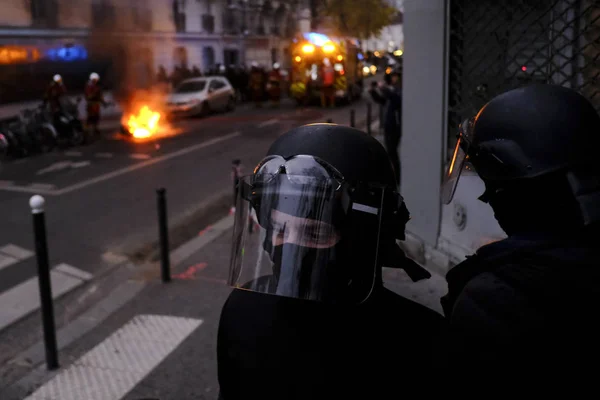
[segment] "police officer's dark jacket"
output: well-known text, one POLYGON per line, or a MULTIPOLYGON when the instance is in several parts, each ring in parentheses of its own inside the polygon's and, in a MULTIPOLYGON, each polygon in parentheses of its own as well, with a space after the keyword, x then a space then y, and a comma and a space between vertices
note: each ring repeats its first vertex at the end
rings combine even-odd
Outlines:
POLYGON ((562 373, 585 368, 591 360, 598 359, 600 330, 597 320, 600 291, 600 256, 597 249, 600 228, 597 224, 579 231, 560 234, 512 236, 504 240, 480 248, 477 253, 455 267, 446 274, 450 292, 441 300, 445 313, 450 322, 450 333, 446 345, 451 367, 463 373, 500 371, 514 373, 525 371, 530 378, 532 373, 562 373))

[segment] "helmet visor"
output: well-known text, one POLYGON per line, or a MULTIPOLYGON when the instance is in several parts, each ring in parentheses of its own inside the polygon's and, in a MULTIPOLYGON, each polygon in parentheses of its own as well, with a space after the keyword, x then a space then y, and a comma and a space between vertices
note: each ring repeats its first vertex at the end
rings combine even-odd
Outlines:
POLYGON ((472 140, 472 133, 473 119, 467 119, 459 127, 458 139, 455 147, 451 161, 446 170, 442 184, 441 191, 442 204, 450 204, 454 196, 465 162, 468 157, 468 153, 472 140))
POLYGON ((383 196, 383 189, 355 190, 330 174, 326 165, 311 157, 297 157, 286 161, 281 158, 271 159, 272 163, 261 170, 259 166, 255 174, 240 179, 236 209, 229 283, 233 287, 288 297, 327 302, 361 302, 367 298, 373 289, 377 264, 380 224, 380 212, 383 196), (273 173, 276 163, 278 167, 282 166, 286 173, 273 173), (296 173, 304 171, 305 175, 291 174, 295 169, 296 173))

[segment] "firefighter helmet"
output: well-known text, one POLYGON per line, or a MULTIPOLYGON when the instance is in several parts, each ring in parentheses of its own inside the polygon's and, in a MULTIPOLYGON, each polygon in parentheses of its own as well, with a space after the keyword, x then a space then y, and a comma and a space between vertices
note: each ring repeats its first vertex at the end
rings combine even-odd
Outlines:
POLYGON ((93 80, 97 80, 96 81, 100 79, 100 76, 96 73, 94 72, 90 74, 89 79, 93 81, 93 80))
POLYGON ((61 75, 57 74, 55 76, 54 74, 53 81, 57 83, 58 83, 62 82, 62 78, 61 75))

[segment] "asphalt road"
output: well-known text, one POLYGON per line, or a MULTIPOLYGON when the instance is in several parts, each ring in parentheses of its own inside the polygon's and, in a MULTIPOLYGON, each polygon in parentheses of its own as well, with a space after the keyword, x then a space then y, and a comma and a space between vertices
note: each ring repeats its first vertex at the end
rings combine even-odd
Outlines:
MULTIPOLYGON (((117 139, 116 129, 106 133, 107 138, 87 146, 6 163, 0 165, 0 256, 3 246, 10 244, 29 251, 34 249, 31 215, 28 203, 32 194, 43 194, 46 200, 46 218, 51 265, 65 263, 93 274, 109 266, 113 255, 129 255, 137 249, 157 241, 157 218, 155 190, 161 186, 167 189, 170 224, 180 223, 205 203, 232 192, 231 173, 231 159, 240 158, 248 171, 260 160, 268 147, 277 136, 294 126, 334 117, 334 122, 349 123, 349 107, 329 110, 314 108, 299 110, 288 104, 279 109, 244 107, 230 114, 222 114, 203 119, 189 119, 173 123, 173 136, 139 142, 117 139)), ((36 274, 35 258, 31 256, 8 266, 0 268, 0 294, 36 274)), ((357 121, 365 105, 360 102, 351 106, 357 110, 357 121)))

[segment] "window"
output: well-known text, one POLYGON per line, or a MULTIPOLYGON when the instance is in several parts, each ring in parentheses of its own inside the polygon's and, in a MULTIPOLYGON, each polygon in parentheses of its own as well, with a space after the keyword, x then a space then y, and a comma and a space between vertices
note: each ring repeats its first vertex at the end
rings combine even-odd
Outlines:
POLYGON ((36 26, 50 28, 54 28, 58 27, 58 7, 57 0, 31 0, 30 5, 30 10, 32 18, 32 23, 36 26))
POLYGON ((98 0, 92 3, 92 23, 93 27, 98 28, 113 28, 116 23, 116 11, 114 6, 107 0, 98 0))
POLYGON ((186 32, 186 27, 185 0, 174 0, 172 4, 173 12, 173 16, 176 32, 186 32))
POLYGON ((211 89, 216 90, 225 87, 225 83, 221 80, 219 79, 213 79, 210 84, 209 87, 211 89))
POLYGON ((206 81, 204 80, 201 80, 197 81, 189 81, 181 83, 175 90, 174 92, 177 93, 187 93, 200 92, 204 90, 206 86, 206 81))
POLYGON ((202 28, 205 32, 210 33, 214 33, 215 24, 214 17, 213 15, 205 14, 203 15, 202 16, 202 28))

